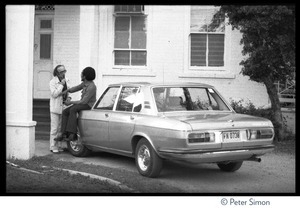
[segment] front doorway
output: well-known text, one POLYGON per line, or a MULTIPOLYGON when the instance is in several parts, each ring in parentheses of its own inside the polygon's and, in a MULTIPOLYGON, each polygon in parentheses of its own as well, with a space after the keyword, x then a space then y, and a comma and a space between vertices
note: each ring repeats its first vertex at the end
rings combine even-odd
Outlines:
POLYGON ((33 99, 49 99, 50 97, 49 83, 52 77, 53 65, 53 41, 54 15, 49 13, 45 14, 35 14, 34 41, 34 53, 33 76, 34 81, 33 90, 33 99))

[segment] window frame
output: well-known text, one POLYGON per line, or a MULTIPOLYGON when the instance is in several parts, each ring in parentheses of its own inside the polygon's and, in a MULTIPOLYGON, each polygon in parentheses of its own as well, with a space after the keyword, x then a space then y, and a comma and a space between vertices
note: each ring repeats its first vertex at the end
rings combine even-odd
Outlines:
POLYGON ((112 29, 113 35, 112 41, 113 40, 112 60, 112 64, 113 68, 117 68, 134 69, 146 69, 148 66, 149 61, 148 63, 149 56, 148 58, 149 53, 148 38, 149 34, 148 20, 149 22, 148 16, 149 15, 145 13, 141 14, 118 14, 114 13, 113 16, 113 25, 112 29), (131 40, 132 30, 131 32, 132 24, 132 17, 135 16, 142 16, 145 18, 146 30, 146 48, 144 49, 121 48, 115 48, 115 22, 117 17, 130 17, 129 28, 129 45, 131 48, 131 40), (115 62, 115 51, 128 51, 129 53, 129 65, 116 65, 115 62), (146 56, 145 65, 131 65, 132 59, 131 60, 132 55, 131 52, 135 52, 136 51, 146 52, 146 56))

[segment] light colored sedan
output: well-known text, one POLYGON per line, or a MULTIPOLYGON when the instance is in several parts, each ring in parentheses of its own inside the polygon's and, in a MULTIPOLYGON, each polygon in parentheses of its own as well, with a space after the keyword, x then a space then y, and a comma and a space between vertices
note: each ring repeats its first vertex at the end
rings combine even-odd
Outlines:
POLYGON ((109 85, 102 95, 94 105, 92 109, 80 112, 78 119, 78 126, 79 130, 78 137, 75 141, 68 142, 69 151, 75 156, 85 156, 91 151, 105 151, 135 158, 137 169, 141 175, 149 177, 157 177, 160 173, 164 160, 176 160, 191 163, 216 163, 221 170, 230 172, 238 170, 241 166, 244 160, 260 161, 260 156, 273 150, 274 127, 268 119, 235 113, 231 107, 217 91, 214 87, 206 84, 192 83, 173 83, 165 84, 143 83, 121 83, 109 85))

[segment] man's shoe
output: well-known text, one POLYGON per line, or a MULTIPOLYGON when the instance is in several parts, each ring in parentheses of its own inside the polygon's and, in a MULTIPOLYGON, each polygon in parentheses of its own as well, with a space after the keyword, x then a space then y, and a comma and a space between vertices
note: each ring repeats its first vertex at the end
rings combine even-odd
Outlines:
POLYGON ((60 152, 64 152, 66 150, 63 148, 58 148, 59 153, 60 152))
POLYGON ((51 152, 55 154, 59 153, 59 151, 55 149, 56 150, 50 150, 51 152))

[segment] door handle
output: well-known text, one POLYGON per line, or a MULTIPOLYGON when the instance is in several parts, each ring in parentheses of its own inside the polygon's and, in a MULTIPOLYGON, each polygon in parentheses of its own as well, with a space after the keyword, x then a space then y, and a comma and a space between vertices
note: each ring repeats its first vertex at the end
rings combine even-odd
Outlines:
POLYGON ((130 118, 132 120, 134 120, 136 117, 137 116, 131 115, 130 118))
POLYGON ((108 113, 105 113, 105 116, 106 118, 110 116, 109 115, 108 113))

